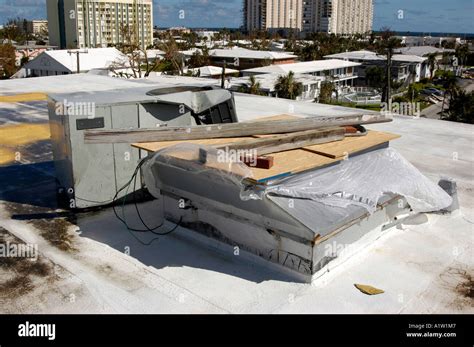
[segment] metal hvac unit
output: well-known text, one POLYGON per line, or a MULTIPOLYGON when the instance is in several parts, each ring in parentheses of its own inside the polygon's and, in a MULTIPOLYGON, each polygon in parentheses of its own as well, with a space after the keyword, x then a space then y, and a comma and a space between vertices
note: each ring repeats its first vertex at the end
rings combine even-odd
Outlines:
MULTIPOLYGON (((48 104, 52 143, 56 172, 58 191, 62 202, 67 204, 67 207, 80 209, 105 205, 112 203, 117 191, 129 181, 140 159, 147 155, 127 144, 84 144, 84 131, 90 129, 120 129, 151 128, 159 126, 191 126, 195 125, 238 122, 233 95, 225 90, 199 86, 184 86, 182 87, 154 88, 147 87, 92 93, 54 94, 49 96, 48 104)), ((141 188, 140 179, 137 188, 141 188)), ((116 197, 123 197, 125 192, 116 197)))

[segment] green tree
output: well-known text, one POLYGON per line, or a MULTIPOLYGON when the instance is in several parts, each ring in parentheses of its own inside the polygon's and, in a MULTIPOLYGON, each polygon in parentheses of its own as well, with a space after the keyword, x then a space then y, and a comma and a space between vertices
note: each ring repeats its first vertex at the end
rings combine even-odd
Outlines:
POLYGON ((469 55, 469 48, 468 44, 464 44, 457 47, 456 46, 455 54, 458 58, 461 65, 462 67, 466 62, 467 58, 469 55))
POLYGON ((474 92, 469 93, 463 90, 456 88, 450 95, 450 104, 448 110, 443 114, 442 119, 459 122, 474 124, 474 92))
POLYGON ((432 53, 427 55, 427 63, 429 67, 430 71, 430 79, 432 80, 434 76, 434 71, 436 67, 437 63, 437 59, 436 58, 437 54, 436 53, 432 53))
POLYGON ((319 102, 322 103, 327 104, 331 103, 332 97, 332 95, 335 89, 335 86, 333 82, 329 81, 323 81, 321 84, 319 98, 319 102))
POLYGON ((11 77, 17 70, 17 68, 15 64, 16 60, 15 53, 15 47, 10 44, 0 44, 0 79, 7 79, 11 77))
POLYGON ((377 44, 377 50, 379 54, 384 54, 386 57, 386 71, 385 84, 383 90, 382 97, 382 101, 389 103, 391 99, 392 79, 391 73, 392 67, 392 59, 396 48, 401 47, 401 40, 396 38, 393 32, 388 28, 384 28, 381 34, 381 40, 377 44))
POLYGON ((376 66, 371 66, 366 69, 366 73, 365 77, 367 86, 375 88, 380 90, 384 88, 385 82, 385 75, 384 70, 382 67, 376 66))
POLYGON ((174 74, 183 75, 183 58, 175 41, 173 37, 169 36, 168 39, 163 42, 159 45, 159 49, 165 52, 164 57, 165 65, 169 67, 173 67, 167 72, 174 74))
POLYGON ((261 86, 260 82, 256 81, 256 80, 255 76, 250 76, 249 80, 250 84, 248 85, 246 84, 242 86, 239 90, 240 92, 248 94, 256 95, 260 95, 264 94, 261 92, 261 86))
POLYGON ((192 68, 196 68, 210 65, 210 62, 209 51, 207 47, 202 48, 202 52, 198 50, 191 56, 189 63, 189 67, 192 68))
POLYGON ((294 77, 294 74, 291 70, 286 76, 284 75, 279 76, 275 85, 275 91, 277 92, 277 96, 281 98, 289 99, 294 100, 303 93, 303 85, 301 82, 297 82, 294 77))

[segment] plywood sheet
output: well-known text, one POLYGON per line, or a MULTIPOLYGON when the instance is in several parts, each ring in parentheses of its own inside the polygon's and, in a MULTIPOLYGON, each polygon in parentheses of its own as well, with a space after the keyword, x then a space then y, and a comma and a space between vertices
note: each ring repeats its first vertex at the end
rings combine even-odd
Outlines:
POLYGON ((401 137, 397 135, 389 133, 374 131, 369 131, 366 136, 358 137, 346 137, 343 141, 339 141, 306 147, 303 149, 335 159, 341 159, 348 155, 378 146, 401 137))
POLYGON ((294 174, 315 168, 324 166, 340 161, 335 159, 334 159, 311 152, 300 149, 277 153, 271 155, 274 159, 274 165, 270 170, 252 168, 255 181, 264 181, 273 178, 294 174))

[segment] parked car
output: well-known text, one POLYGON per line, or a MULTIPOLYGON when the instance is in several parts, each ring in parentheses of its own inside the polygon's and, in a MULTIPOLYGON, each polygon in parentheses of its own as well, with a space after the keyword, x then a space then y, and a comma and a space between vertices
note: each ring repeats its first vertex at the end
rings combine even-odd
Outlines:
POLYGON ((441 96, 445 93, 444 92, 436 88, 432 87, 430 88, 425 88, 430 91, 431 91, 435 94, 441 96))
POLYGON ((441 97, 444 95, 443 92, 435 88, 426 88, 421 91, 421 94, 428 95, 435 95, 441 97))

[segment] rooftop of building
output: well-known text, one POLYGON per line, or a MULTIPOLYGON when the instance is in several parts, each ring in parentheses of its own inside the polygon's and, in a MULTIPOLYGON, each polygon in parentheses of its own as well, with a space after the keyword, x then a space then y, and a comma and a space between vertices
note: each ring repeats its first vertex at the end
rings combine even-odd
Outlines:
POLYGON ((404 47, 399 49, 400 52, 405 55, 412 55, 422 57, 432 53, 441 54, 446 52, 448 53, 452 53, 456 51, 453 49, 449 49, 439 48, 431 46, 414 46, 412 47, 404 47))
MULTIPOLYGON (((149 246, 141 245, 115 217, 110 208, 88 214, 81 214, 77 224, 81 231, 75 238, 77 256, 60 251, 42 238, 36 228, 27 221, 11 218, 12 202, 0 198, 0 226, 27 243, 38 245, 42 255, 65 270, 64 279, 51 284, 47 300, 38 301, 36 297, 26 296, 14 306, 7 307, 14 312, 69 313, 338 313, 406 314, 411 313, 472 313, 471 299, 458 293, 457 287, 464 280, 457 274, 471 271, 473 266, 472 217, 474 209, 473 190, 473 125, 410 117, 396 117, 392 123, 372 125, 368 128, 401 134, 402 138, 390 144, 434 183, 441 177, 451 177, 457 181, 461 210, 453 215, 432 214, 415 216, 381 237, 357 255, 327 275, 325 279, 312 286, 298 282, 286 275, 222 249, 212 248, 197 240, 188 229, 181 227, 174 233, 149 246), (385 291, 382 295, 366 296, 354 288, 355 283, 369 284, 385 291), (64 305, 64 288, 69 292, 74 284, 75 302, 64 305), (126 246, 133 250, 129 256, 123 252, 126 246)), ((144 81, 130 81, 85 74, 37 78, 12 81, 0 81, 0 93, 35 91, 83 91, 93 95, 96 90, 161 86, 167 83, 173 84, 204 83, 206 79, 160 76, 144 81)), ((291 109, 297 114, 308 117, 341 115, 355 110, 334 106, 247 95, 236 93, 235 98, 239 119, 244 121, 284 113, 291 109)), ((29 188, 38 197, 54 184, 54 167, 47 162, 42 165, 29 164, 1 168, 0 196, 13 191, 18 199, 29 188), (17 181, 19 170, 34 175, 35 179, 17 181)), ((21 122, 30 122, 33 118, 47 124, 48 114, 46 102, 31 104, 0 104, 0 118, 4 126, 21 115, 21 122)), ((139 235, 146 242, 156 236, 139 235)), ((36 213, 34 207, 26 214, 36 213)))
POLYGON ((36 58, 25 65, 25 68, 30 69, 47 69, 55 63, 59 69, 61 67, 65 70, 72 72, 77 72, 77 54, 73 52, 82 52, 79 54, 80 68, 81 71, 88 71, 94 69, 98 69, 110 66, 114 63, 125 66, 127 65, 128 59, 125 55, 115 48, 88 48, 90 49, 76 50, 55 50, 45 51, 36 58))
POLYGON ((342 68, 353 67, 358 66, 361 64, 348 61, 337 59, 332 59, 328 60, 318 60, 312 61, 278 65, 273 65, 262 67, 244 70, 242 71, 246 73, 265 74, 286 74, 292 71, 295 73, 308 73, 324 71, 337 69, 342 68))
MULTIPOLYGON (((216 76, 222 75, 223 70, 222 67, 212 66, 205 66, 197 68, 190 69, 188 70, 194 72, 192 73, 197 73, 199 70, 199 77, 203 77, 216 76)), ((239 74, 239 71, 234 69, 228 68, 226 68, 225 71, 226 74, 239 74)))
POLYGON ((215 49, 210 51, 209 55, 214 57, 233 58, 249 59, 264 60, 276 60, 295 59, 299 57, 289 52, 281 52, 265 51, 253 50, 237 47, 229 49, 215 49))
MULTIPOLYGON (((348 60, 371 61, 382 61, 386 60, 386 57, 375 52, 370 51, 366 50, 361 50, 359 51, 355 51, 339 53, 325 56, 326 59, 343 59, 348 60)), ((427 59, 420 56, 405 54, 394 54, 392 59, 395 61, 406 62, 421 63, 427 59)))

